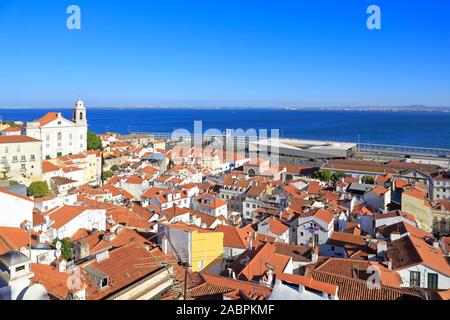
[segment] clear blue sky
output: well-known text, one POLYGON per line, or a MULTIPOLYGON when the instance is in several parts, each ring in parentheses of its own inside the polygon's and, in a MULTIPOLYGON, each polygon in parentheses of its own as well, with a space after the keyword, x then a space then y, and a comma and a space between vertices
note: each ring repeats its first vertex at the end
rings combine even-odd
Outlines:
POLYGON ((0 107, 69 107, 79 94, 92 106, 138 106, 149 105, 172 106, 276 106, 408 105, 415 104, 450 106, 450 2, 446 0, 307 0, 128 0, 0 0, 0 107), (66 8, 71 4, 80 5, 82 12, 82 30, 70 32, 66 27, 66 8), (366 8, 371 4, 378 4, 382 10, 382 29, 374 32, 366 28, 366 8))

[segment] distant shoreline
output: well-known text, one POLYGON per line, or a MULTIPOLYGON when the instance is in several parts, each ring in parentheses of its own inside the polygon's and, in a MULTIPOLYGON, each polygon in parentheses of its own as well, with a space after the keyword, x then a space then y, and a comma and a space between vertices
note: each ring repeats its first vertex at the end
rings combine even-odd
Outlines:
MULTIPOLYGON (((135 110, 210 110, 272 110, 295 111, 333 111, 366 112, 437 112, 450 113, 450 107, 427 107, 423 106, 387 107, 254 107, 250 106, 240 107, 200 107, 196 106, 190 107, 176 107, 154 106, 135 106, 127 107, 111 106, 107 107, 101 106, 91 106, 90 109, 117 110, 122 110, 126 109, 135 110)), ((35 109, 45 110, 50 109, 55 109, 55 107, 0 107, 0 115, 2 109, 26 110, 35 109)), ((57 109, 64 109, 62 110, 72 109, 72 107, 57 107, 57 109)))

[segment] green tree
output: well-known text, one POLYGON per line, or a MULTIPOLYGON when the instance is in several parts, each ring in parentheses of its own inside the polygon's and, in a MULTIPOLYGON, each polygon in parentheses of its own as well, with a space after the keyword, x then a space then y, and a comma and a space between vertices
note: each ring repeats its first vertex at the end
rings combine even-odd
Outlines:
POLYGON ((38 181, 30 184, 30 185, 27 189, 28 196, 33 196, 38 198, 47 196, 50 194, 50 190, 48 186, 47 182, 43 181, 38 181))
POLYGON ((331 179, 333 182, 337 182, 344 178, 346 178, 348 175, 344 173, 338 172, 334 172, 336 173, 332 173, 331 179))
POLYGON ((6 124, 13 128, 16 128, 21 126, 19 125, 13 121, 10 121, 3 123, 6 124))
POLYGON ((363 176, 361 180, 363 180, 361 181, 367 184, 374 184, 375 179, 374 178, 373 176, 363 176))
POLYGON ((321 171, 317 171, 314 175, 315 178, 325 182, 329 182, 331 179, 333 174, 332 173, 332 172, 325 170, 319 170, 321 171))
POLYGON ((113 175, 114 174, 110 171, 104 171, 103 173, 102 171, 101 179, 104 181, 112 177, 113 175))
POLYGON ((111 171, 114 172, 118 171, 119 170, 119 166, 118 165, 114 165, 111 167, 111 171))
POLYGON ((87 137, 87 149, 90 150, 102 150, 102 143, 100 137, 98 136, 94 133, 90 131, 89 130, 87 137))
POLYGON ((61 257, 65 259, 65 260, 69 260, 72 259, 73 246, 70 240, 66 238, 67 239, 58 240, 60 239, 55 239, 53 242, 53 246, 57 246, 56 245, 58 241, 61 242, 61 257))

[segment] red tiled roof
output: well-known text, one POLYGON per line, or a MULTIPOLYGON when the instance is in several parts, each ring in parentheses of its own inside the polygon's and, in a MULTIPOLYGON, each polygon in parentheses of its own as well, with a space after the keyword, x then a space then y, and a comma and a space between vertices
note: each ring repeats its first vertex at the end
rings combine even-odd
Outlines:
POLYGON ((19 250, 24 247, 28 248, 29 243, 30 239, 30 234, 19 228, 9 227, 0 227, 0 255, 1 255, 12 250, 19 250))
POLYGON ((41 126, 43 126, 57 119, 58 119, 59 112, 50 112, 48 113, 39 119, 35 120, 35 122, 39 122, 41 126))
POLYGON ((60 168, 56 165, 49 161, 45 160, 43 161, 42 162, 42 172, 45 173, 49 172, 58 171, 60 168))
POLYGON ((255 231, 248 224, 246 227, 242 228, 234 226, 222 225, 218 225, 215 230, 224 234, 223 246, 225 247, 245 249, 247 248, 250 240, 255 231))
POLYGON ((378 187, 373 188, 371 191, 375 193, 380 196, 385 194, 385 193, 389 191, 389 190, 381 186, 376 186, 378 187))
POLYGON ((299 275, 282 273, 276 275, 276 278, 282 281, 300 285, 317 291, 324 292, 333 296, 337 296, 338 290, 338 286, 333 284, 328 283, 315 280, 313 277, 307 277, 299 275))
POLYGON ((288 256, 282 254, 276 253, 276 247, 270 243, 266 243, 253 250, 247 250, 238 257, 229 267, 234 270, 239 279, 253 281, 262 279, 266 274, 270 265, 273 269, 274 273, 282 273, 291 258, 288 256))
POLYGON ((443 255, 441 250, 429 245, 423 240, 415 236, 406 236, 398 240, 392 241, 390 247, 388 247, 387 254, 392 263, 393 270, 403 269, 415 265, 422 264, 449 277, 450 275, 450 266, 443 255))
POLYGON ((4 135, 0 136, 0 144, 22 143, 37 142, 41 142, 41 140, 39 140, 23 135, 3 136, 4 135))
POLYGON ((315 280, 336 285, 338 286, 338 298, 341 300, 390 300, 413 299, 420 300, 421 298, 420 294, 414 290, 394 288, 392 287, 382 285, 378 288, 375 289, 367 285, 367 281, 359 280, 325 272, 317 271, 313 271, 312 276, 315 280))
POLYGON ((54 221, 54 223, 50 226, 53 228, 57 229, 63 226, 85 211, 89 209, 89 207, 83 206, 63 206, 49 213, 50 219, 54 221))
POLYGON ((20 132, 21 130, 21 128, 19 127, 9 127, 1 131, 4 132, 20 132))
POLYGON ((314 216, 328 224, 334 221, 334 215, 328 211, 324 209, 320 208, 316 209, 313 209, 306 212, 302 213, 301 218, 314 216))

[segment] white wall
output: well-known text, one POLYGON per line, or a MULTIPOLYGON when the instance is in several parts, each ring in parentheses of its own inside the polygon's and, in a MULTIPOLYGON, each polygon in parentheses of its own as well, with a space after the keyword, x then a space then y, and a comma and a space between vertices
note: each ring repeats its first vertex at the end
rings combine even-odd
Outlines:
MULTIPOLYGON (((103 209, 99 210, 87 209, 79 215, 70 221, 60 228, 54 231, 53 236, 57 236, 60 240, 71 236, 77 232, 80 228, 84 228, 88 230, 96 229, 100 231, 106 231, 106 210, 103 209)), ((52 229, 51 225, 49 229, 52 229)))
POLYGON ((324 222, 314 217, 307 217, 305 218, 299 218, 297 232, 298 244, 304 245, 308 245, 310 238, 314 238, 314 234, 318 234, 319 238, 318 240, 318 244, 322 244, 327 242, 332 233, 334 229, 333 222, 328 225, 324 222), (312 223, 315 225, 320 227, 320 230, 318 230, 313 233, 310 232, 311 224, 312 223))
POLYGON ((21 223, 25 221, 32 222, 32 215, 34 204, 31 200, 29 201, 4 193, 0 191, 0 226, 21 228, 21 223))
POLYGON ((423 289, 428 287, 428 273, 434 273, 438 274, 438 289, 442 289, 445 290, 450 289, 450 278, 442 274, 438 273, 438 272, 423 265, 416 265, 400 270, 395 271, 400 274, 403 282, 402 287, 410 287, 410 271, 417 271, 421 273, 420 280, 420 285, 423 289))

